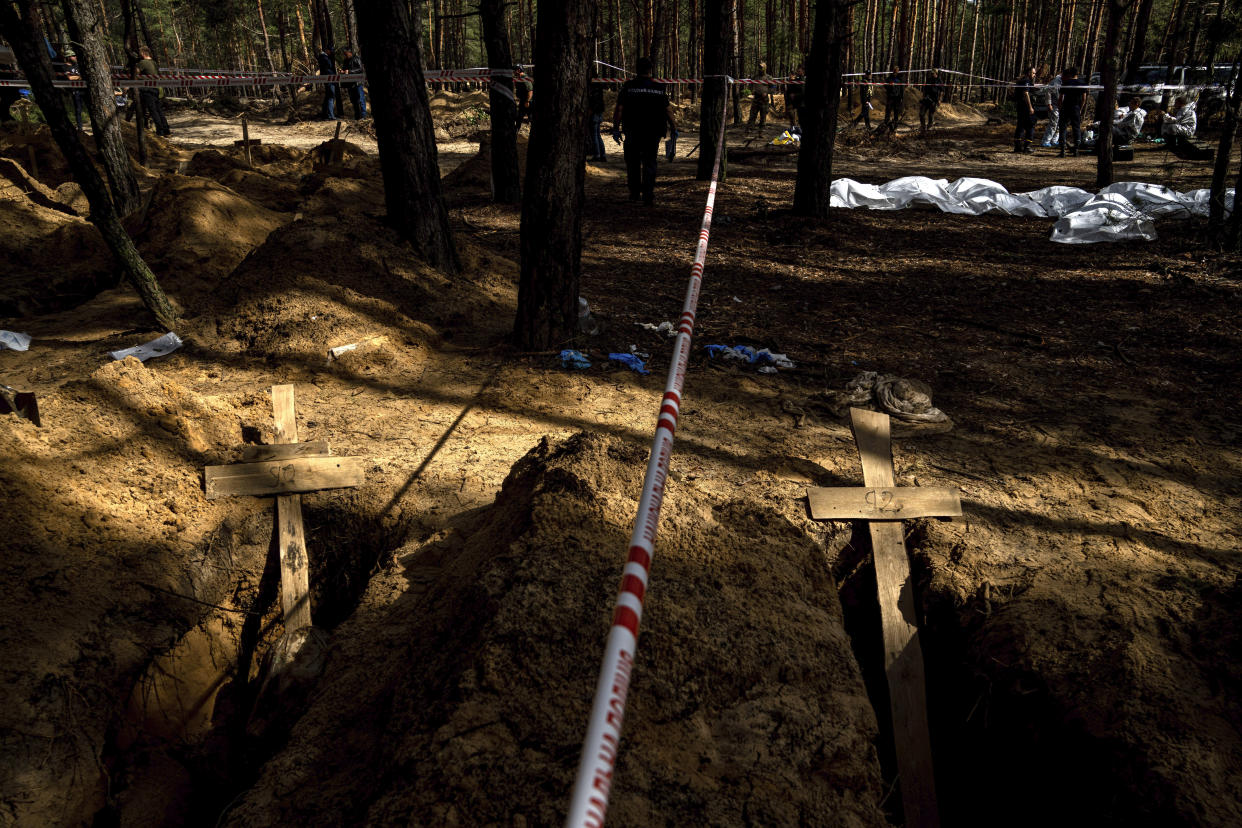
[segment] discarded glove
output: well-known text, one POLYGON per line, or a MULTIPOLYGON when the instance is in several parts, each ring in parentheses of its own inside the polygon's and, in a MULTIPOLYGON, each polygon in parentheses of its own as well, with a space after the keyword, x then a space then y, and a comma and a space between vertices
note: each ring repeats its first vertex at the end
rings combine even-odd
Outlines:
MULTIPOLYGON (((720 357, 725 360, 738 361, 765 366, 775 366, 775 368, 794 368, 796 364, 784 354, 773 354, 770 350, 765 348, 757 351, 749 346, 741 345, 730 347, 722 345, 710 345, 705 347, 710 358, 720 357)), ((767 374, 775 371, 762 371, 767 374)))
POLYGON ((645 368, 645 363, 634 354, 626 353, 609 353, 609 360, 620 363, 628 367, 641 375, 649 375, 650 371, 645 368))
POLYGON ((670 338, 675 337, 679 334, 671 322, 666 321, 657 325, 650 323, 634 323, 638 326, 651 331, 662 334, 670 338))
POLYGON ((574 369, 586 369, 591 367, 591 363, 587 357, 578 350, 562 350, 560 356, 562 363, 562 367, 574 369))

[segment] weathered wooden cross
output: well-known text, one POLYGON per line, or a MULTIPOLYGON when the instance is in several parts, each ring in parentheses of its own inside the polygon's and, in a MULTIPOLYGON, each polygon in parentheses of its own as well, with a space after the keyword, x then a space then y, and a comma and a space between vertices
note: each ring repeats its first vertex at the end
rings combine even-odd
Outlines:
POLYGON ((297 443, 293 385, 279 385, 271 387, 275 420, 275 444, 243 447, 243 463, 223 466, 209 466, 204 469, 207 499, 238 495, 276 495, 281 573, 281 598, 285 629, 290 632, 311 625, 309 574, 301 507, 301 493, 323 489, 360 486, 364 481, 362 457, 332 457, 327 441, 297 443))
POLYGON ((864 488, 812 488, 807 491, 813 519, 869 520, 885 649, 885 663, 906 826, 913 828, 932 828, 939 823, 927 714, 923 660, 915 617, 914 597, 901 520, 923 517, 949 517, 962 515, 958 492, 948 488, 896 487, 890 440, 890 420, 887 414, 851 408, 851 421, 863 468, 864 488))

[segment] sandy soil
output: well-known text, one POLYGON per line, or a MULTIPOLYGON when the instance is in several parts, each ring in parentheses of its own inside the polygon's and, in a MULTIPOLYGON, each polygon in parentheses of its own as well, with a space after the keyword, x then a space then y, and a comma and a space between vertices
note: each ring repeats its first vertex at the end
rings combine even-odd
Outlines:
MULTIPOLYGON (((484 159, 465 160, 445 179, 464 272, 451 280, 423 266, 386 229, 373 146, 354 133, 340 162, 317 150, 335 126, 262 124, 265 151, 245 170, 220 118, 197 115, 149 165, 150 206, 130 221, 139 245, 184 313, 187 346, 162 360, 111 362, 106 353, 156 336, 127 288, 106 289, 108 267, 37 136, 0 134, 0 155, 17 162, 36 144, 44 192, 14 173, 0 199, 6 296, 1 327, 35 336, 29 353, 0 352, 0 382, 38 393, 44 426, 0 416, 0 478, 9 504, 0 605, 0 822, 19 824, 556 824, 564 810, 671 345, 637 326, 676 318, 706 190, 686 158, 664 166, 653 210, 627 203, 619 152, 589 170, 582 289, 606 330, 583 345, 594 367, 569 373, 552 354, 517 354, 503 343, 514 310, 519 211, 488 203, 484 159), (269 499, 204 499, 200 470, 273 438, 269 387, 296 384, 299 436, 366 459, 365 485, 304 496, 316 632, 296 670, 272 671, 281 638, 269 499), (634 346, 651 354, 649 377, 609 364, 603 355, 634 346), (37 284, 51 254, 61 278, 37 284), (328 347, 365 343, 332 363, 328 347)), ((773 375, 692 360, 614 793, 615 824, 899 824, 867 532, 808 519, 805 486, 858 484, 858 456, 831 394, 864 368, 927 381, 955 427, 895 440, 898 484, 959 487, 966 517, 907 525, 926 658, 938 784, 946 824, 1162 824, 1233 825, 1242 820, 1239 636, 1239 261, 1204 252, 1197 223, 1160 219, 1156 243, 1073 247, 1048 243, 1050 220, 850 211, 822 224, 789 217, 795 159, 740 135, 717 205, 695 343, 749 344, 787 353, 799 367, 773 375)), ((843 136, 835 171, 871 183, 909 174, 989 176, 1014 190, 1093 181, 1091 160, 1010 155, 1007 128, 965 112, 926 139, 843 136)), ((1204 187, 1210 170, 1145 147, 1119 178, 1204 187)), ((445 98, 456 119, 474 104, 445 98)))

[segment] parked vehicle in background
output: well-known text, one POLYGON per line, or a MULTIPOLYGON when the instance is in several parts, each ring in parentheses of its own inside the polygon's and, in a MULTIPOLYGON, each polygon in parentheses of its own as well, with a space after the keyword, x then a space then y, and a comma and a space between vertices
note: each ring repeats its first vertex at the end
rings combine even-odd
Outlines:
POLYGON ((1189 70, 1186 81, 1193 86, 1203 87, 1198 92, 1197 113, 1200 121, 1205 121, 1224 111, 1232 78, 1232 65, 1217 65, 1210 74, 1205 66, 1189 70))

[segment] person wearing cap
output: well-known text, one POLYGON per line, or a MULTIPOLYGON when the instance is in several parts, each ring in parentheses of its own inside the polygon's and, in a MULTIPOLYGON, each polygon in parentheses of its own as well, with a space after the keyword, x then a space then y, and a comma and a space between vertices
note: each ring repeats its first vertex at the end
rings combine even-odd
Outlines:
MULTIPOLYGON (((355 114, 355 120, 363 119, 366 115, 365 91, 362 82, 342 84, 349 97, 355 114)), ((343 49, 343 55, 344 59, 343 68, 344 73, 362 75, 364 71, 360 58, 355 54, 352 45, 346 45, 343 49)))
POLYGON ((754 79, 756 83, 753 87, 750 112, 747 125, 747 130, 753 129, 757 116, 759 121, 759 127, 762 131, 766 124, 766 117, 769 110, 773 79, 768 75, 766 63, 760 61, 758 65, 759 75, 754 79))
MULTIPOLYGON (((165 117, 157 88, 140 87, 137 91, 142 105, 143 115, 143 122, 148 115, 154 124, 157 136, 167 137, 171 134, 168 123, 165 117)), ((141 59, 136 63, 134 71, 134 78, 158 79, 158 70, 149 47, 144 46, 140 48, 141 59)), ((138 123, 138 129, 145 129, 145 123, 138 123)))
MULTIPOLYGON (((324 97, 321 109, 321 120, 338 120, 335 109, 337 93, 337 83, 331 82, 324 84, 324 97)), ((329 48, 321 48, 316 57, 318 71, 321 76, 328 76, 337 74, 333 56, 333 50, 329 48)))
MULTIPOLYGON (((64 54, 64 68, 63 73, 64 79, 71 81, 80 81, 81 77, 75 52, 71 49, 65 49, 64 54)), ((83 128, 84 95, 82 89, 70 89, 70 95, 74 109, 76 123, 79 130, 83 128)))
POLYGON ((649 58, 643 57, 636 62, 637 77, 626 82, 619 92, 613 115, 613 139, 620 141, 623 132, 625 137, 624 152, 630 201, 640 201, 650 208, 654 203, 654 189, 660 140, 665 136, 667 127, 671 127, 675 137, 677 130, 671 104, 663 85, 652 79, 653 64, 649 58))

